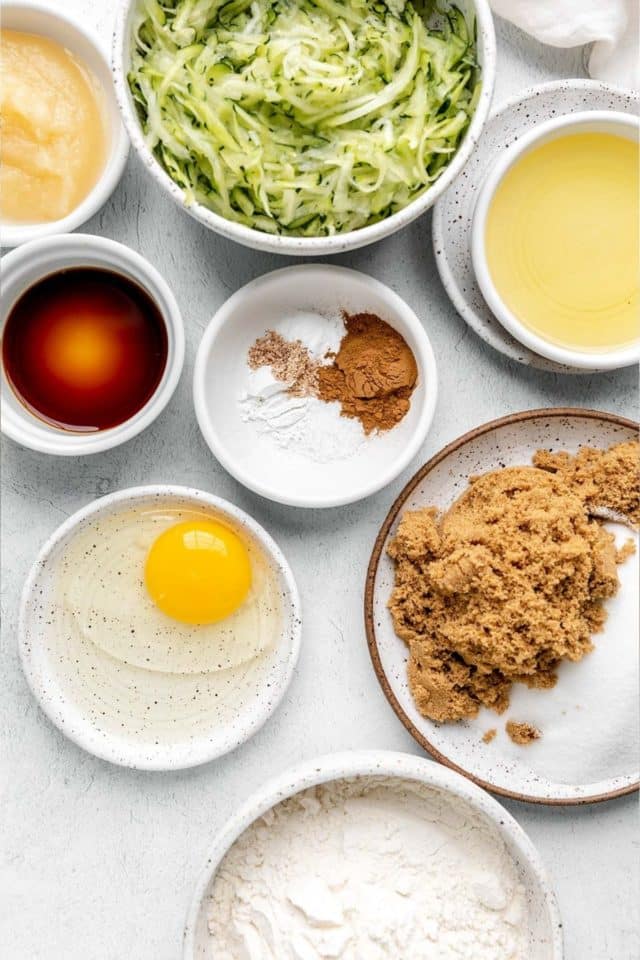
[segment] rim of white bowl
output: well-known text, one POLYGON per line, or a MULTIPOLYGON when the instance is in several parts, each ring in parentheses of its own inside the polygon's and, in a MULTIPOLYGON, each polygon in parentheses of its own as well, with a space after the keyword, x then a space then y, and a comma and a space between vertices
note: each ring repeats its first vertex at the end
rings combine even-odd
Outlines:
POLYGON ((254 249, 292 256, 317 256, 334 254, 356 249, 387 237, 414 221, 433 205, 460 173, 474 149, 489 114, 495 81, 496 59, 496 43, 492 14, 487 0, 469 0, 474 13, 478 43, 482 45, 481 90, 472 120, 451 162, 431 187, 401 210, 374 224, 330 237, 290 237, 269 234, 226 219, 198 203, 186 204, 183 190, 172 180, 147 146, 126 80, 125 62, 128 57, 130 40, 127 27, 131 7, 140 0, 120 0, 113 38, 112 65, 116 95, 127 132, 134 147, 149 173, 182 209, 206 227, 227 238, 254 249))
POLYGON ((348 505, 369 497, 391 483, 411 462, 424 442, 434 418, 438 393, 438 377, 435 356, 428 334, 414 311, 395 291, 380 281, 360 271, 330 263, 308 263, 279 268, 250 281, 229 297, 216 312, 205 329, 197 351, 193 377, 193 398, 196 416, 203 437, 214 456, 230 474, 247 488, 267 499, 289 506, 304 508, 330 508, 348 505), (292 276, 322 270, 356 276, 383 293, 392 305, 386 320, 393 326, 394 315, 400 315, 410 330, 417 346, 416 359, 424 385, 424 395, 419 420, 405 447, 386 472, 346 494, 326 497, 311 497, 304 494, 282 496, 277 489, 262 483, 259 478, 243 468, 229 453, 207 411, 206 392, 208 358, 215 340, 223 326, 230 321, 241 303, 267 281, 277 278, 286 284, 292 276))
MULTIPOLYGON (((91 265, 93 253, 99 261, 99 266, 130 277, 147 292, 161 312, 168 337, 168 353, 164 372, 156 389, 144 406, 128 420, 114 427, 93 433, 78 433, 54 429, 27 410, 16 396, 18 406, 14 412, 3 402, 0 421, 2 433, 24 447, 50 455, 75 456, 92 454, 111 449, 135 437, 149 426, 165 408, 177 387, 184 363, 185 341, 183 322, 178 304, 169 286, 157 269, 144 257, 124 244, 105 238, 87 234, 71 233, 40 238, 15 248, 2 259, 3 282, 32 258, 40 257, 46 261, 38 267, 37 276, 21 286, 19 294, 1 311, 0 326, 3 330, 9 313, 21 295, 41 279, 58 271, 91 265), (69 261, 60 266, 57 262, 64 253, 76 249, 76 254, 69 253, 69 261), (130 269, 122 268, 125 263, 130 269)), ((3 388, 16 397, 2 370, 3 388)))
POLYGON ((25 580, 20 601, 18 623, 18 646, 23 671, 32 694, 47 717, 58 730, 83 749, 95 756, 120 766, 153 771, 180 770, 202 765, 227 754, 251 738, 267 721, 279 706, 292 679, 301 647, 302 621, 300 596, 292 570, 281 549, 266 530, 246 512, 228 501, 202 490, 179 485, 154 484, 123 489, 96 499, 74 513, 52 533, 41 548, 25 580), (260 710, 223 744, 212 748, 206 740, 197 748, 192 744, 173 744, 158 748, 149 744, 134 745, 130 742, 96 732, 87 721, 79 731, 75 726, 79 713, 76 705, 55 694, 56 684, 52 689, 45 676, 41 681, 33 664, 32 642, 27 635, 32 596, 39 577, 56 548, 73 537, 77 528, 89 518, 101 513, 110 513, 114 507, 130 505, 153 498, 165 500, 173 498, 208 507, 247 529, 260 545, 282 578, 286 591, 286 601, 291 607, 290 648, 277 689, 271 686, 260 710), (65 722, 71 718, 71 729, 65 722))
MULTIPOLYGON (((115 189, 123 175, 129 152, 130 142, 121 114, 115 133, 110 133, 111 147, 101 175, 87 196, 64 218, 52 222, 21 224, 0 224, 1 246, 8 248, 14 248, 33 240, 71 232, 86 222, 101 209, 115 189)), ((77 19, 54 9, 52 5, 42 3, 37 0, 10 0, 2 4, 3 27, 7 28, 6 21, 12 12, 29 11, 42 15, 43 19, 57 20, 64 28, 69 37, 74 31, 94 51, 96 60, 108 79, 111 70, 107 46, 83 26, 77 19)), ((86 66, 92 73, 107 99, 112 98, 114 110, 117 110, 117 99, 113 85, 105 83, 97 74, 94 63, 85 62, 86 66)), ((42 36, 49 35, 43 22, 42 36)))
POLYGON ((516 820, 498 801, 465 777, 432 761, 406 753, 383 750, 356 750, 329 754, 298 764, 259 787, 225 823, 216 835, 208 851, 206 862, 199 875, 187 916, 183 942, 183 960, 196 960, 195 940, 199 914, 221 861, 232 845, 253 822, 278 803, 310 787, 342 779, 372 776, 410 780, 450 794, 467 803, 481 816, 491 821, 498 834, 505 842, 509 850, 524 862, 537 882, 546 908, 552 936, 550 960, 562 960, 564 955, 561 917, 552 883, 536 847, 516 820))
MULTIPOLYGON (((506 345, 495 342, 497 338, 485 329, 483 319, 467 299, 470 293, 463 288, 449 258, 445 242, 446 221, 446 198, 444 195, 433 208, 432 246, 436 256, 436 265, 444 288, 455 309, 477 336, 510 359, 518 359, 508 349, 506 345)), ((490 114, 487 124, 503 120, 513 110, 533 97, 562 93, 567 90, 592 95, 611 95, 624 98, 630 103, 640 103, 640 93, 607 82, 585 77, 554 80, 532 85, 504 100, 490 114)), ((517 361, 537 368, 531 359, 524 358, 517 361)), ((558 373, 571 373, 580 372, 580 367, 572 371, 560 367, 558 373)), ((479 186, 473 192, 477 196, 479 186)), ((543 366, 538 369, 550 369, 543 366)))
POLYGON ((483 296, 492 312, 509 333, 525 346, 547 359, 582 369, 604 371, 631 365, 640 360, 640 340, 626 347, 602 352, 580 350, 553 343, 526 327, 503 301, 492 279, 486 256, 485 231, 488 213, 497 189, 506 174, 525 154, 548 138, 586 126, 602 125, 618 129, 622 126, 636 132, 640 131, 640 118, 617 111, 590 110, 556 117, 535 127, 519 139, 517 144, 500 156, 491 168, 478 191, 471 232, 471 253, 473 266, 477 281, 483 296))

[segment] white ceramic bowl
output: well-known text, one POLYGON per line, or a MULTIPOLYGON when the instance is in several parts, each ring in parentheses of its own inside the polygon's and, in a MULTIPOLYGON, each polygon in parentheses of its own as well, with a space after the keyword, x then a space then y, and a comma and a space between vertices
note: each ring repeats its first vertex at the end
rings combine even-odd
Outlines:
POLYGON ((25 224, 0 224, 1 243, 5 247, 14 247, 37 238, 73 231, 88 220, 104 205, 121 178, 128 157, 129 141, 118 110, 108 59, 97 38, 88 33, 80 23, 52 9, 52 5, 23 0, 23 2, 2 2, 2 28, 46 36, 61 44, 89 69, 98 81, 104 93, 104 103, 109 134, 109 153, 103 170, 95 186, 80 204, 64 218, 53 222, 25 224))
POLYGON ((534 127, 498 157, 479 190, 473 217, 471 240, 472 262, 477 281, 483 296, 494 315, 509 333, 524 345, 543 357, 561 364, 588 370, 609 370, 637 363, 640 358, 640 334, 636 343, 626 347, 608 351, 582 351, 554 343, 540 336, 523 324, 504 302, 492 279, 486 257, 485 240, 487 216, 495 193, 505 175, 524 155, 543 144, 572 133, 606 132, 616 134, 637 142, 640 132, 640 117, 611 111, 584 111, 558 117, 534 127))
POLYGON ((330 264, 307 264, 277 270, 247 284, 225 302, 207 326, 197 353, 194 374, 194 402, 197 419, 208 446, 224 468, 248 488, 272 500, 296 507, 332 507, 354 502, 375 493, 396 478, 420 450, 433 419, 437 395, 437 375, 435 359, 427 333, 415 313, 394 291, 366 274, 330 264), (344 308, 351 313, 370 312, 378 315, 403 335, 413 352, 418 366, 418 381, 411 398, 411 407, 403 420, 392 429, 362 444, 351 457, 320 462, 283 450, 270 436, 260 435, 253 423, 244 421, 239 402, 247 375, 247 352, 254 342, 282 318, 300 310, 338 316, 344 308))
POLYGON ((55 428, 31 413, 19 400, 9 384, 3 368, 1 385, 2 407, 1 424, 2 432, 25 447, 49 454, 76 456, 100 452, 118 446, 137 435, 154 421, 165 407, 177 386, 184 362, 184 330, 178 305, 169 287, 158 271, 141 255, 124 245, 111 240, 90 235, 72 234, 49 237, 21 246, 2 259, 2 289, 0 295, 0 335, 12 307, 22 294, 40 279, 58 271, 75 267, 98 267, 122 274, 143 287, 158 306, 165 323, 168 340, 167 360, 163 376, 153 395, 139 412, 118 426, 93 433, 74 433, 55 428))
POLYGON ((465 778, 435 763, 406 754, 388 751, 353 751, 326 756, 303 764, 272 780, 261 788, 230 818, 214 840, 199 878, 188 916, 184 937, 183 960, 207 960, 214 954, 207 926, 208 903, 218 867, 228 850, 249 825, 277 804, 301 791, 313 786, 344 778, 373 777, 421 783, 467 804, 471 814, 486 822, 496 837, 502 841, 513 858, 525 890, 529 911, 530 960, 563 960, 562 927, 555 896, 545 869, 533 844, 512 816, 490 796, 465 778))
MULTIPOLYGON (((206 492, 178 486, 154 485, 123 490, 98 499, 74 514, 57 529, 43 546, 25 582, 21 600, 18 631, 21 662, 29 685, 45 714, 67 737, 92 754, 116 764, 148 770, 182 769, 205 763, 234 749, 253 735, 277 708, 291 680, 300 649, 301 617, 299 596, 292 572, 283 554, 269 535, 255 520, 230 503, 206 492), (58 647, 65 640, 55 635, 55 570, 68 543, 82 530, 98 519, 122 511, 168 502, 177 507, 208 509, 222 520, 226 519, 247 538, 257 544, 272 566, 282 597, 282 629, 279 643, 264 662, 262 673, 265 683, 257 690, 237 680, 237 706, 232 721, 212 718, 210 727, 186 735, 181 739, 155 740, 149 735, 144 740, 127 732, 127 715, 123 712, 122 734, 116 734, 89 717, 87 707, 73 700, 58 673, 58 647)), ((103 688, 88 680, 84 693, 87 703, 94 703, 103 688)), ((145 693, 134 688, 135 694, 144 702, 145 693)), ((194 709, 190 701, 185 709, 194 709)))
POLYGON ((296 256, 315 256, 336 254, 372 243, 392 234, 410 223, 431 207, 460 173, 478 140, 489 110, 495 79, 495 38, 492 17, 487 0, 460 0, 458 6, 476 18, 478 56, 483 78, 482 88, 472 121, 458 150, 447 168, 428 191, 401 210, 380 222, 358 230, 329 237, 311 238, 276 236, 247 227, 224 218, 198 203, 187 205, 182 190, 170 177, 146 145, 134 103, 130 94, 127 79, 130 62, 132 24, 139 6, 139 0, 121 0, 114 37, 113 64, 116 91, 125 124, 132 142, 147 169, 159 185, 189 214, 207 227, 228 238, 255 249, 296 256))

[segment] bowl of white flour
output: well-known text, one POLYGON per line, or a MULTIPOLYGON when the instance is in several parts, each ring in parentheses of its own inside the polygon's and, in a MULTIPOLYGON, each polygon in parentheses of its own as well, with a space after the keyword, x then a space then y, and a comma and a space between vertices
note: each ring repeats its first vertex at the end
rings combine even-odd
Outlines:
POLYGON ((215 839, 198 882, 185 930, 183 960, 429 960, 560 960, 563 956, 561 925, 555 897, 537 851, 514 819, 489 795, 457 773, 432 762, 406 754, 376 751, 335 754, 304 764, 268 783, 233 815, 215 839))

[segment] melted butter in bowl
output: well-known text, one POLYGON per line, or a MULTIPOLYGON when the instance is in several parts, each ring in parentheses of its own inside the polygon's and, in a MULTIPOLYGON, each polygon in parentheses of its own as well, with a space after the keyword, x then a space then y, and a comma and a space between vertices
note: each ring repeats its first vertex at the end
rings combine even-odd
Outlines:
POLYGON ((529 327, 547 339, 582 350, 597 350, 626 345, 637 339, 640 298, 638 278, 638 181, 640 173, 637 143, 616 134, 592 132, 571 134, 541 145, 517 162, 505 176, 493 199, 487 223, 486 241, 489 265, 493 279, 508 306, 529 327))
POLYGON ((640 212, 639 119, 618 113, 599 111, 559 117, 534 129, 497 160, 479 192, 472 232, 473 265, 481 292, 496 317, 513 336, 544 357, 576 367, 610 369, 635 363, 640 353, 640 249, 637 225, 640 212))
MULTIPOLYGON (((288 684, 298 652, 300 623, 297 594, 287 563, 264 531, 229 504, 227 510, 187 497, 144 497, 101 509, 99 500, 70 536, 63 536, 51 551, 46 547, 26 589, 21 630, 24 669, 38 699, 53 721, 87 749, 117 763, 159 769, 190 766, 223 754, 249 737, 270 715, 288 684), (186 623, 167 615, 156 603, 145 582, 145 565, 151 549, 161 535, 186 524, 191 528, 214 526, 242 544, 250 569, 250 583, 243 582, 236 610, 212 623, 186 623)), ((211 591, 230 590, 241 569, 236 560, 224 582, 211 582, 211 591)), ((185 590, 185 570, 167 568, 167 578, 185 590)))

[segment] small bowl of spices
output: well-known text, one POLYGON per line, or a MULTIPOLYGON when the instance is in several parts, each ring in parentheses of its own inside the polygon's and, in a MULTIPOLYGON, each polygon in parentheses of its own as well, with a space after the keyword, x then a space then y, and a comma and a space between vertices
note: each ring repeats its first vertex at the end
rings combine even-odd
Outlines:
POLYGON ((184 333, 180 311, 171 290, 155 268, 139 254, 118 242, 87 235, 69 234, 33 241, 18 248, 3 258, 3 283, 0 298, 0 319, 2 358, 2 432, 25 447, 51 454, 75 456, 99 452, 126 442, 147 427, 165 407, 179 380, 184 358, 184 333))
POLYGON ((195 412, 205 440, 220 463, 246 487, 272 500, 297 507, 330 507, 352 503, 376 492, 396 478, 421 448, 434 415, 437 392, 436 364, 430 341, 418 317, 395 292, 365 274, 325 263, 281 268, 242 287, 220 308, 205 331, 197 355, 194 376, 195 412))

